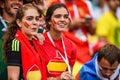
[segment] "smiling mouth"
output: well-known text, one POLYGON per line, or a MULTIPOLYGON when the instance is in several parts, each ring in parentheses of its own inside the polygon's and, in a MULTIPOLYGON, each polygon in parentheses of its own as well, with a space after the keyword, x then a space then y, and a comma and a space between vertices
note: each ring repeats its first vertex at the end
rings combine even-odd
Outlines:
POLYGON ((65 27, 65 24, 58 24, 58 26, 63 27, 65 27))
POLYGON ((20 5, 17 5, 13 4, 12 7, 13 9, 18 10, 20 7, 20 5))
POLYGON ((32 28, 30 29, 34 32, 37 32, 38 28, 32 28))

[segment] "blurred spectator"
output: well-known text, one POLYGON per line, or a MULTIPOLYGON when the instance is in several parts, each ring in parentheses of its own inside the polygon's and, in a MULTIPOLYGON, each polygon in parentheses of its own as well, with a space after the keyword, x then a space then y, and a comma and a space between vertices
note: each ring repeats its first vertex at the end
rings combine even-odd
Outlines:
POLYGON ((117 13, 116 14, 119 20, 120 20, 120 0, 119 2, 119 6, 117 10, 117 13))
POLYGON ((96 33, 98 36, 99 37, 99 41, 103 41, 111 43, 116 45, 120 47, 120 22, 117 17, 116 14, 116 12, 118 8, 119 4, 119 0, 107 0, 108 8, 109 6, 109 11, 103 14, 99 19, 97 23, 96 33))
POLYGON ((92 12, 94 20, 97 21, 101 15, 109 10, 108 5, 107 6, 106 0, 92 0, 93 10, 92 12))

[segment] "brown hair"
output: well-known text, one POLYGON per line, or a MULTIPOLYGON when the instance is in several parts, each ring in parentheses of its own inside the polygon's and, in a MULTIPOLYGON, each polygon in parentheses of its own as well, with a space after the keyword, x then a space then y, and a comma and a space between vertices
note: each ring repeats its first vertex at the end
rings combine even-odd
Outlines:
POLYGON ((118 61, 119 64, 120 60, 120 49, 116 46, 112 44, 106 44, 105 46, 101 47, 98 51, 98 62, 100 62, 102 58, 105 58, 111 65, 114 64, 115 61, 118 61))
POLYGON ((52 16, 55 10, 62 7, 66 9, 69 15, 69 12, 67 8, 64 4, 54 4, 50 6, 47 10, 45 18, 46 24, 47 29, 50 30, 50 26, 51 26, 49 23, 50 19, 51 21, 51 16, 52 16))
POLYGON ((21 21, 24 16, 25 11, 27 11, 27 10, 32 8, 37 10, 40 15, 41 18, 42 12, 42 11, 36 7, 34 6, 30 3, 24 5, 18 10, 15 20, 12 21, 14 22, 12 22, 8 25, 7 29, 3 38, 3 46, 2 44, 3 52, 3 58, 6 59, 6 54, 7 44, 13 39, 15 35, 17 30, 20 30, 20 27, 17 25, 16 20, 19 19, 21 21))

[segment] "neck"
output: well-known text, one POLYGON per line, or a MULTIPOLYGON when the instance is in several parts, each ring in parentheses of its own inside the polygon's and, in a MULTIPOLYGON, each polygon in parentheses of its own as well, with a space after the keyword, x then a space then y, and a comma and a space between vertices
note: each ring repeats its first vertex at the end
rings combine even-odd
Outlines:
POLYGON ((33 36, 26 34, 25 33, 21 31, 26 37, 29 41, 33 39, 33 36))
POLYGON ((62 33, 60 33, 53 31, 49 31, 50 35, 51 35, 52 39, 57 40, 61 39, 62 35, 62 33))

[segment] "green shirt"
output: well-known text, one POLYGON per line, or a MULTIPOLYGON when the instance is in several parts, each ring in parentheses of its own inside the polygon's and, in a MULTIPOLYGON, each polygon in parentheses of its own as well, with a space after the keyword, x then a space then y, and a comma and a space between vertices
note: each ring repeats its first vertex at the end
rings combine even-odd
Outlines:
POLYGON ((5 28, 2 22, 1 23, 1 18, 0 20, 0 80, 7 80, 7 64, 5 62, 2 58, 2 40, 4 33, 5 28))

